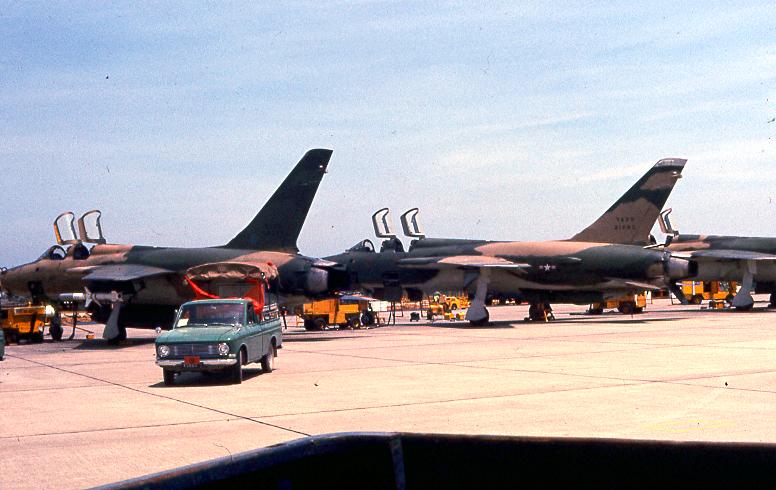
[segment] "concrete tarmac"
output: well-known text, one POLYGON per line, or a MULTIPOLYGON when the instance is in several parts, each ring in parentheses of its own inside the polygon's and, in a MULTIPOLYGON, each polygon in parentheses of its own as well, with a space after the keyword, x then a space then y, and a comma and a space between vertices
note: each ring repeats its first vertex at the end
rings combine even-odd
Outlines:
POLYGON ((258 363, 248 367, 243 385, 230 385, 221 377, 186 374, 172 387, 163 386, 161 369, 154 364, 153 331, 129 329, 130 340, 118 347, 99 340, 85 340, 82 332, 72 341, 7 346, 5 361, 0 362, 0 488, 81 488, 112 482, 316 434, 352 431, 399 431, 466 434, 593 437, 676 440, 776 442, 776 311, 766 310, 762 302, 750 313, 699 310, 698 306, 673 306, 659 299, 640 315, 581 316, 584 307, 557 305, 555 323, 523 323, 527 306, 491 307, 492 326, 473 328, 462 322, 411 323, 400 317, 397 325, 366 330, 313 332, 289 328, 274 373, 261 375, 258 363))

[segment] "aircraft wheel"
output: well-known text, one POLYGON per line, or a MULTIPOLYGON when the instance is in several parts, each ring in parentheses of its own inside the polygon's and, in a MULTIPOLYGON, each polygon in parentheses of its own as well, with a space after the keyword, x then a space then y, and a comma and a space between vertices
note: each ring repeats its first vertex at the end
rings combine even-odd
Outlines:
POLYGON ((484 318, 480 320, 475 321, 471 321, 470 324, 473 326, 484 326, 488 325, 489 321, 489 313, 486 309, 486 314, 484 318))
POLYGON ((175 375, 176 375, 175 371, 167 369, 163 369, 163 377, 164 383, 166 386, 170 386, 174 384, 175 375))
POLYGON ((50 334, 53 340, 56 341, 61 341, 63 334, 63 329, 60 325, 53 323, 52 324, 49 329, 50 334))
POLYGON ((241 348, 237 353, 237 361, 235 365, 231 369, 230 377, 233 384, 241 384, 243 377, 243 373, 242 369, 244 360, 244 350, 241 348))
POLYGON ((276 350, 274 345, 271 345, 269 351, 261 360, 261 365, 262 369, 265 373, 269 373, 273 371, 275 367, 276 350))
POLYGON ((544 320, 542 310, 542 306, 535 303, 531 303, 529 307, 529 319, 535 321, 544 320))

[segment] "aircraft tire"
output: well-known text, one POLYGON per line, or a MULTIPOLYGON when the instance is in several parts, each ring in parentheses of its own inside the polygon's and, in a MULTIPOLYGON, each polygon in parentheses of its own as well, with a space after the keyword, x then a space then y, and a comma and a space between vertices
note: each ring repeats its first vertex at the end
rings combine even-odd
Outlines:
POLYGON ((175 375, 175 371, 167 369, 163 369, 163 379, 165 386, 172 386, 174 383, 175 375))
POLYGON ((235 365, 231 368, 230 377, 233 384, 241 384, 243 379, 243 374, 242 370, 244 359, 243 349, 241 348, 237 353, 237 361, 235 365))
POLYGON ((484 318, 476 321, 472 321, 469 323, 473 326, 485 326, 489 324, 489 313, 486 309, 486 314, 484 318))
POLYGON ((61 341, 63 334, 63 329, 60 325, 56 324, 52 324, 49 329, 50 334, 53 340, 56 341, 61 341))

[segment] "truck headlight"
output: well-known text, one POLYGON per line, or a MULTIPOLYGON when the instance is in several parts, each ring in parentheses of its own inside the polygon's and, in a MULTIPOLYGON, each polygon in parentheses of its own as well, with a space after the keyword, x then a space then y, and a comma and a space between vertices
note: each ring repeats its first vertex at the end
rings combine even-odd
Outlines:
POLYGON ((221 356, 225 356, 229 354, 230 350, 229 345, 226 343, 220 343, 218 346, 218 351, 221 356))
POLYGON ((170 347, 166 345, 160 345, 158 348, 158 354, 160 358, 162 358, 167 357, 170 353, 170 347))

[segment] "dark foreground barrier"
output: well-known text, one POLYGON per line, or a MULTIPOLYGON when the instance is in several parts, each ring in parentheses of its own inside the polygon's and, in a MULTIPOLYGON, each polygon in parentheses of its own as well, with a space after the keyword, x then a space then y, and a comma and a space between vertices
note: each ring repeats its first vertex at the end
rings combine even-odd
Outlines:
POLYGON ((776 446, 762 444, 703 443, 618 440, 436 435, 393 433, 349 433, 312 437, 114 484, 105 488, 247 488, 295 489, 352 488, 367 489, 486 488, 677 488, 776 488, 776 446))

